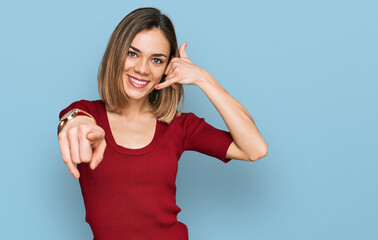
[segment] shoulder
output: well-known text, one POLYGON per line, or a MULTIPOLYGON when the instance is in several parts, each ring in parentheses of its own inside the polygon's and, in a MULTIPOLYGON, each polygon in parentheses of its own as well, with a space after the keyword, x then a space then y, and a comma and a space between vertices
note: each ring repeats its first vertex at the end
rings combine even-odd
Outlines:
POLYGON ((178 117, 177 115, 174 120, 176 120, 177 119, 182 121, 195 119, 202 119, 195 114, 191 112, 185 112, 181 113, 178 117))
POLYGON ((170 127, 181 127, 189 125, 194 122, 197 122, 201 120, 201 118, 200 118, 193 113, 192 112, 188 112, 186 113, 184 112, 179 115, 176 115, 170 124, 164 123, 166 125, 170 127))
POLYGON ((174 118, 172 122, 169 125, 170 128, 182 131, 185 135, 189 134, 195 130, 196 129, 200 128, 205 122, 204 118, 199 117, 195 114, 191 112, 184 112, 174 118))
POLYGON ((173 119, 172 123, 178 124, 177 123, 186 125, 191 123, 196 122, 203 120, 204 119, 197 116, 197 115, 191 112, 184 112, 177 116, 173 119))
POLYGON ((87 106, 94 105, 92 106, 98 105, 103 103, 102 100, 92 100, 80 99, 82 100, 78 100, 71 103, 71 105, 78 105, 87 106))

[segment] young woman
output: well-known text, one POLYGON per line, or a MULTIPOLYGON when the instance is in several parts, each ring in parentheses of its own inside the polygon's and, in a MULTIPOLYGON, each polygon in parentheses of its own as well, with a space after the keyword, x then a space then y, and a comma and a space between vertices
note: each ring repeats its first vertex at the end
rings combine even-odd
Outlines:
POLYGON ((86 221, 90 224, 95 239, 173 239, 177 240, 188 239, 188 232, 185 225, 177 221, 177 215, 180 210, 175 201, 176 188, 175 183, 178 161, 183 151, 194 150, 217 158, 227 162, 231 159, 254 161, 267 155, 267 145, 257 129, 251 116, 244 107, 223 89, 211 74, 196 65, 190 60, 185 51, 186 42, 178 49, 174 28, 169 18, 154 8, 142 8, 133 11, 122 20, 111 35, 99 69, 98 84, 101 100, 92 101, 84 100, 76 101, 60 112, 60 121, 58 129, 58 137, 63 160, 72 174, 80 182, 86 210, 86 221), (207 96, 216 108, 227 125, 229 132, 214 128, 192 113, 183 113, 176 109, 183 94, 183 84, 198 86, 207 96))

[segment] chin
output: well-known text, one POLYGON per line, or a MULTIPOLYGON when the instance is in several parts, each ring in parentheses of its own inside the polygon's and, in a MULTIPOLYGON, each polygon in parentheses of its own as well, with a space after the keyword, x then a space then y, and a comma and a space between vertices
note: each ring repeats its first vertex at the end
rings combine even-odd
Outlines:
POLYGON ((148 96, 153 90, 154 89, 150 89, 147 91, 140 91, 126 90, 125 88, 125 92, 127 96, 129 99, 138 100, 142 100, 148 97, 148 96))

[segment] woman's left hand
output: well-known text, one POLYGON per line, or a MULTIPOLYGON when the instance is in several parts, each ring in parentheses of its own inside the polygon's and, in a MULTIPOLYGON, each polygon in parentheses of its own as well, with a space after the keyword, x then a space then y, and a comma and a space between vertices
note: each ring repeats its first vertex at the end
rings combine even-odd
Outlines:
POLYGON ((164 82, 156 85, 155 88, 160 89, 165 88, 170 86, 177 90, 175 83, 177 83, 189 85, 193 85, 191 84, 197 85, 199 81, 203 80, 211 76, 210 73, 194 64, 188 57, 185 50, 187 44, 186 42, 181 45, 179 49, 179 53, 180 57, 176 57, 171 60, 165 71, 166 78, 164 82))

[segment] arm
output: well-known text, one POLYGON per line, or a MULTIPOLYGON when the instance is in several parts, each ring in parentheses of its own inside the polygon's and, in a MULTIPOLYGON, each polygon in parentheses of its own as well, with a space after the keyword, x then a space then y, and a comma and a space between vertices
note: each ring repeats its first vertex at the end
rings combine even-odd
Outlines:
POLYGON ((170 86, 175 83, 197 85, 207 96, 219 112, 230 132, 234 141, 230 146, 227 152, 227 158, 254 161, 263 157, 267 154, 268 148, 267 144, 262 137, 257 128, 251 116, 246 109, 221 86, 212 75, 203 69, 195 65, 187 56, 185 51, 186 43, 184 43, 179 49, 181 57, 172 59, 166 70, 167 77, 165 82, 157 85, 156 88, 159 89, 170 86))
POLYGON ((198 80, 196 84, 207 96, 213 104, 220 114, 228 128, 234 141, 230 146, 227 152, 227 158, 254 161, 264 157, 267 154, 268 148, 267 144, 259 132, 251 116, 245 108, 234 98, 216 81, 214 77, 209 74, 203 78, 198 80))

